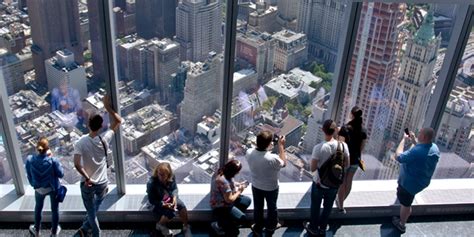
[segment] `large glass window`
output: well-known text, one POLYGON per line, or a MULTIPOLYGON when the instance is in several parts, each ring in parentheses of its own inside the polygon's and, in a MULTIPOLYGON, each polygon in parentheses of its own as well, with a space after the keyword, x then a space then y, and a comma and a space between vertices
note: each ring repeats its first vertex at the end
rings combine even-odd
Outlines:
MULTIPOLYGON (((251 180, 247 163, 244 158, 246 151, 256 146, 256 136, 260 131, 267 130, 279 136, 286 136, 286 151, 289 163, 280 176, 280 181, 287 182, 309 181, 312 177, 309 171, 309 161, 313 147, 323 139, 321 127, 328 106, 336 60, 340 52, 338 48, 341 33, 344 28, 344 14, 347 10, 347 1, 304 1, 280 0, 272 4, 267 1, 245 2, 240 3, 237 27, 236 54, 233 90, 230 148, 229 160, 235 158, 243 161, 242 179, 251 180)), ((275 144, 272 152, 277 152, 277 145, 275 144)))
POLYGON ((11 170, 9 164, 9 160, 7 160, 7 156, 6 149, 3 137, 4 132, 3 129, 2 122, 2 118, 0 115, 0 184, 7 184, 12 183, 12 177, 11 170))
MULTIPOLYGON (((462 57, 461 64, 458 69, 453 88, 449 96, 446 107, 442 115, 442 119, 437 134, 436 143, 440 148, 443 153, 440 162, 439 167, 434 174, 434 178, 473 178, 472 168, 474 161, 474 86, 474 26, 470 32, 468 41, 462 57)), ((471 16, 471 25, 474 25, 474 16, 471 16)))
POLYGON ((209 183, 213 173, 218 167, 220 139, 220 122, 222 98, 224 33, 225 17, 225 0, 184 0, 180 1, 164 0, 137 0, 119 4, 123 1, 115 1, 113 12, 115 26, 114 44, 116 48, 118 72, 120 109, 125 120, 122 124, 126 179, 128 184, 145 183, 156 165, 165 161, 170 163, 179 183, 209 183))
POLYGON ((439 71, 443 62, 445 50, 449 41, 455 18, 457 5, 435 4, 421 4, 369 2, 365 1, 362 8, 361 17, 349 74, 347 87, 342 108, 339 112, 339 124, 347 123, 351 119, 350 111, 353 106, 359 106, 363 112, 363 124, 369 137, 362 156, 367 168, 365 172, 358 170, 354 179, 394 179, 398 177, 399 163, 391 159, 397 146, 404 135, 405 128, 415 132, 422 128, 429 102, 438 78, 439 71), (446 8, 454 8, 450 12, 446 8))
MULTIPOLYGON (((100 46, 101 42, 99 38, 100 32, 98 28, 99 10, 97 4, 101 1, 59 0, 28 0, 27 9, 17 5, 15 1, 6 1, 1 4, 2 27, 0 31, 1 36, 0 55, 1 64, 20 147, 23 160, 36 152, 35 147, 38 139, 43 136, 48 138, 53 155, 59 159, 65 171, 64 181, 69 184, 80 182, 80 174, 74 169, 73 158, 73 145, 82 136, 88 133, 87 124, 89 116, 104 112, 95 99, 94 95, 105 88, 104 68, 102 55, 93 54, 93 49, 100 46)), ((115 183, 115 174, 109 174, 109 181, 115 183)), ((107 127, 108 118, 103 126, 107 127)))

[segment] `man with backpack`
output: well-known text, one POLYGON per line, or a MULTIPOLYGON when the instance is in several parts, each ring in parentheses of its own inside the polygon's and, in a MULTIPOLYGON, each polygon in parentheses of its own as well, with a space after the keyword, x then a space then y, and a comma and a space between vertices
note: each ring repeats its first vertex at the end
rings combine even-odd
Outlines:
POLYGON ((325 135, 325 141, 317 145, 313 148, 312 157, 310 165, 311 172, 315 172, 313 179, 311 191, 311 214, 310 221, 304 222, 304 227, 309 234, 315 236, 325 236, 328 221, 337 192, 344 179, 344 170, 349 164, 349 150, 346 143, 337 141, 334 137, 337 127, 335 123, 331 120, 326 120, 323 124, 322 129, 325 135), (321 203, 324 198, 322 216, 320 213, 321 203))

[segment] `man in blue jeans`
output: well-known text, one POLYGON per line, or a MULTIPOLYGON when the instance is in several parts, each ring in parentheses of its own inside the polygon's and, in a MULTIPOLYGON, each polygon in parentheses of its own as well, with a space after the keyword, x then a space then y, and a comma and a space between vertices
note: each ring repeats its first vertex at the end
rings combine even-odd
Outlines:
POLYGON ((267 205, 267 221, 265 229, 269 232, 273 232, 282 226, 278 221, 277 202, 279 190, 279 184, 278 182, 280 169, 286 166, 287 162, 285 152, 285 137, 281 136, 278 140, 278 145, 279 155, 271 153, 273 146, 274 135, 269 131, 262 131, 257 135, 256 144, 256 148, 249 149, 247 152, 246 157, 252 177, 252 189, 254 205, 254 216, 255 224, 250 227, 256 236, 262 235, 264 224, 264 202, 266 199, 267 205))
POLYGON ((102 127, 103 119, 100 115, 91 116, 89 120, 89 133, 83 136, 75 143, 74 150, 74 162, 76 170, 81 174, 82 180, 80 185, 83 202, 87 212, 86 218, 76 235, 83 236, 88 236, 90 231, 94 237, 100 236, 100 229, 98 220, 96 215, 103 200, 108 191, 108 184, 107 169, 112 164, 111 157, 107 155, 108 148, 115 131, 119 128, 122 119, 112 108, 108 97, 104 96, 103 100, 104 106, 111 118, 111 123, 110 127, 102 136, 98 134, 102 127))
POLYGON ((430 182, 440 156, 440 152, 436 144, 433 143, 434 136, 434 130, 431 128, 422 128, 416 139, 413 132, 409 133, 409 136, 405 136, 398 145, 396 152, 395 160, 401 164, 400 169, 400 173, 398 181, 397 197, 401 205, 400 210, 400 217, 393 217, 392 222, 395 227, 403 234, 406 230, 405 225, 411 213, 411 206, 416 194, 420 192, 429 185, 430 182), (405 140, 410 140, 411 144, 410 149, 404 152, 405 140))
MULTIPOLYGON (((338 188, 333 188, 327 187, 320 183, 319 169, 332 155, 336 153, 339 143, 333 136, 337 129, 336 124, 331 120, 326 120, 323 124, 322 129, 325 135, 325 141, 317 145, 313 149, 310 167, 311 171, 314 172, 318 169, 313 178, 311 193, 311 205, 310 209, 311 215, 309 222, 304 222, 304 227, 309 234, 315 236, 323 236, 325 235, 328 222, 332 207, 335 200, 338 188), (320 215, 321 204, 324 199, 322 215, 320 215)), ((346 143, 342 142, 344 157, 344 167, 348 167, 349 163, 349 150, 346 143)))

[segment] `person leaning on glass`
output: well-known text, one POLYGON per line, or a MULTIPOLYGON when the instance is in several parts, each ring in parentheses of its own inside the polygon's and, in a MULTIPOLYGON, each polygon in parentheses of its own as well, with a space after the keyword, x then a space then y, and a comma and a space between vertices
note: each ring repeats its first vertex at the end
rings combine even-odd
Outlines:
POLYGON ((109 98, 106 94, 103 98, 104 107, 111 118, 110 128, 102 134, 100 134, 103 124, 103 119, 101 115, 94 115, 90 117, 88 125, 89 133, 82 136, 74 145, 74 164, 76 169, 82 177, 80 185, 82 199, 87 213, 86 217, 82 225, 74 236, 82 236, 91 235, 95 237, 99 237, 101 232, 97 216, 97 212, 108 191, 108 184, 107 169, 112 167, 112 157, 107 154, 109 150, 109 145, 115 133, 120 126, 122 119, 115 110, 112 109, 109 98))
POLYGON ((211 226, 218 235, 232 236, 238 236, 240 232, 238 226, 244 223, 247 219, 245 212, 251 203, 251 199, 249 197, 242 195, 243 190, 249 185, 246 182, 240 183, 234 181, 234 177, 239 173, 242 167, 241 162, 237 160, 231 160, 218 170, 211 180, 211 190, 210 205, 213 211, 214 216, 217 217, 217 222, 211 223, 211 226))
POLYGON ((153 174, 147 184, 147 194, 150 204, 154 205, 153 210, 154 215, 159 219, 156 225, 156 229, 161 232, 162 235, 167 236, 174 235, 178 233, 169 229, 166 225, 169 221, 175 217, 175 213, 178 212, 180 218, 183 223, 183 231, 185 237, 190 237, 192 236, 190 228, 188 224, 188 213, 185 205, 178 197, 178 188, 176 183, 176 179, 172 171, 170 164, 166 162, 162 162, 154 169, 153 174))
POLYGON ((61 229, 59 225, 59 203, 56 198, 57 191, 60 186, 59 178, 63 178, 64 174, 62 166, 56 158, 52 157, 49 147, 49 142, 45 137, 39 139, 37 146, 38 153, 29 157, 26 162, 26 171, 28 180, 35 190, 35 224, 29 226, 29 232, 34 236, 38 236, 41 228, 42 211, 44 203, 45 197, 49 195, 50 196, 52 217, 52 223, 51 236, 57 236, 61 229))

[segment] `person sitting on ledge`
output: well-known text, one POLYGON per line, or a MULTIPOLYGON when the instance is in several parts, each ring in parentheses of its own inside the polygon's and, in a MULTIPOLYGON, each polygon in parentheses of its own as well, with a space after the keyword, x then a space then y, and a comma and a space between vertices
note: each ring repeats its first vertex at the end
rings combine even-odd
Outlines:
POLYGON ((178 212, 180 218, 183 223, 183 231, 185 237, 192 237, 190 227, 188 224, 188 213, 185 205, 178 197, 178 190, 175 177, 172 171, 170 164, 166 162, 163 162, 154 168, 153 174, 150 178, 147 184, 147 188, 148 200, 154 207, 152 211, 158 219, 156 226, 156 229, 161 232, 162 235, 167 236, 172 236, 178 234, 178 231, 170 230, 166 225, 169 221, 175 217, 175 213, 178 212))

